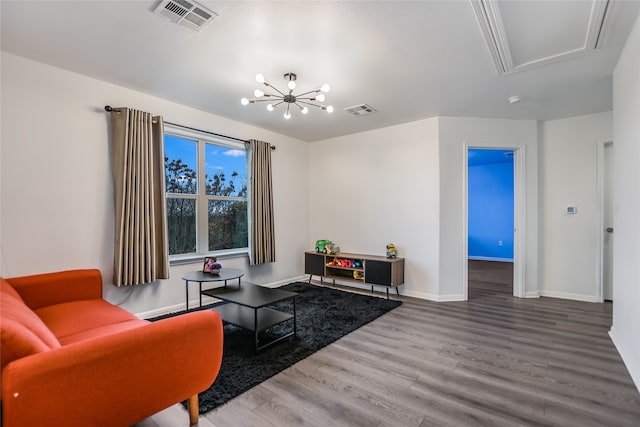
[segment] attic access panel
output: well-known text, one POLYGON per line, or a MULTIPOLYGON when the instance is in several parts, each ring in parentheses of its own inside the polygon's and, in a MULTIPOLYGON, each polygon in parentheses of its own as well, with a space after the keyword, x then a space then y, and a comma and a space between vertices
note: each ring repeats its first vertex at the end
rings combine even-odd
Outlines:
POLYGON ((594 50, 601 44, 606 34, 606 23, 613 3, 609 0, 573 1, 536 1, 516 2, 501 0, 471 0, 478 23, 499 74, 521 71, 547 64, 562 61, 594 50))

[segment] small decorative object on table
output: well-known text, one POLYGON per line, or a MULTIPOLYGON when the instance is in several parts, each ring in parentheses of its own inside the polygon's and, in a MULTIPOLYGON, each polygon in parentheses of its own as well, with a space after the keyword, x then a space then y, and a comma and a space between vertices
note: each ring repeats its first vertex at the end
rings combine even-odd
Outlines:
POLYGON ((214 274, 219 274, 222 267, 217 261, 217 257, 205 257, 204 262, 203 272, 206 273, 214 274))
POLYGON ((394 244, 390 243, 386 245, 386 258, 396 258, 397 254, 397 252, 394 244))

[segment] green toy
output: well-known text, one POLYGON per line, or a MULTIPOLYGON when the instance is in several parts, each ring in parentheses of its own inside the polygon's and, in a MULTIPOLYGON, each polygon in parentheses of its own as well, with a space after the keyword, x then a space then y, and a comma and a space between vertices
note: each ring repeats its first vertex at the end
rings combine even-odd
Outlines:
POLYGON ((315 248, 317 253, 334 254, 340 252, 340 248, 334 244, 331 240, 318 240, 317 239, 315 248))

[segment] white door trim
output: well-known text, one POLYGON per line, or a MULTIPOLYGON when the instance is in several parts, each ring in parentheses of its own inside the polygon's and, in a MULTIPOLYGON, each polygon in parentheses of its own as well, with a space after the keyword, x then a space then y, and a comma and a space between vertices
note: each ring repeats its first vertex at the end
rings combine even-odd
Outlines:
POLYGON ((525 285, 526 261, 526 177, 525 169, 526 146, 522 146, 514 149, 514 279, 513 288, 514 296, 522 298, 526 297, 525 285))
POLYGON ((604 176, 605 172, 604 155, 605 145, 609 144, 613 144, 613 140, 609 139, 602 139, 597 141, 596 176, 598 212, 597 213, 598 218, 597 221, 598 226, 596 232, 598 233, 596 237, 597 246, 596 273, 596 285, 595 300, 600 303, 604 302, 603 288, 604 284, 604 230, 607 225, 604 222, 604 212, 605 208, 604 199, 604 176))
POLYGON ((462 223, 462 252, 461 261, 462 280, 463 300, 468 301, 468 167, 468 154, 469 148, 477 148, 475 147, 470 147, 467 142, 463 142, 463 160, 462 158, 463 165, 462 169, 463 173, 462 209, 463 214, 462 223))
POLYGON ((513 295, 522 298, 526 296, 525 289, 526 249, 526 177, 525 162, 526 147, 481 146, 473 145, 463 142, 463 198, 462 202, 463 212, 462 234, 463 238, 462 247, 462 266, 463 296, 464 300, 468 300, 468 149, 498 149, 513 150, 514 154, 514 262, 513 295))

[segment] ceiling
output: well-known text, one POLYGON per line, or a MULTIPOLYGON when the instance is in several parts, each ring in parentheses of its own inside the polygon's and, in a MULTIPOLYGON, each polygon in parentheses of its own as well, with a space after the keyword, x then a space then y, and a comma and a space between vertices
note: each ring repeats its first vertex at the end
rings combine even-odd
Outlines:
MULTIPOLYGON (((610 110, 612 106, 612 71, 640 9, 640 1, 524 1, 492 0, 454 1, 199 1, 219 16, 197 32, 174 23, 153 11, 160 1, 0 1, 2 50, 154 95, 306 141, 313 141, 438 116, 459 116, 547 120, 610 110), (253 97, 256 73, 262 73, 273 85, 284 91, 283 73, 296 72, 299 90, 313 90, 325 82, 332 85, 324 103, 335 106, 332 114, 313 108, 305 116, 294 110, 290 120, 283 119, 283 108, 269 113, 263 104, 240 105, 241 97, 253 97), (343 109, 366 102, 378 112, 356 117, 343 109), (508 103, 507 98, 516 95, 522 97, 519 103, 508 103), (605 21, 600 31, 600 17, 605 21)), ((108 102, 119 105, 117 98, 108 102)))

